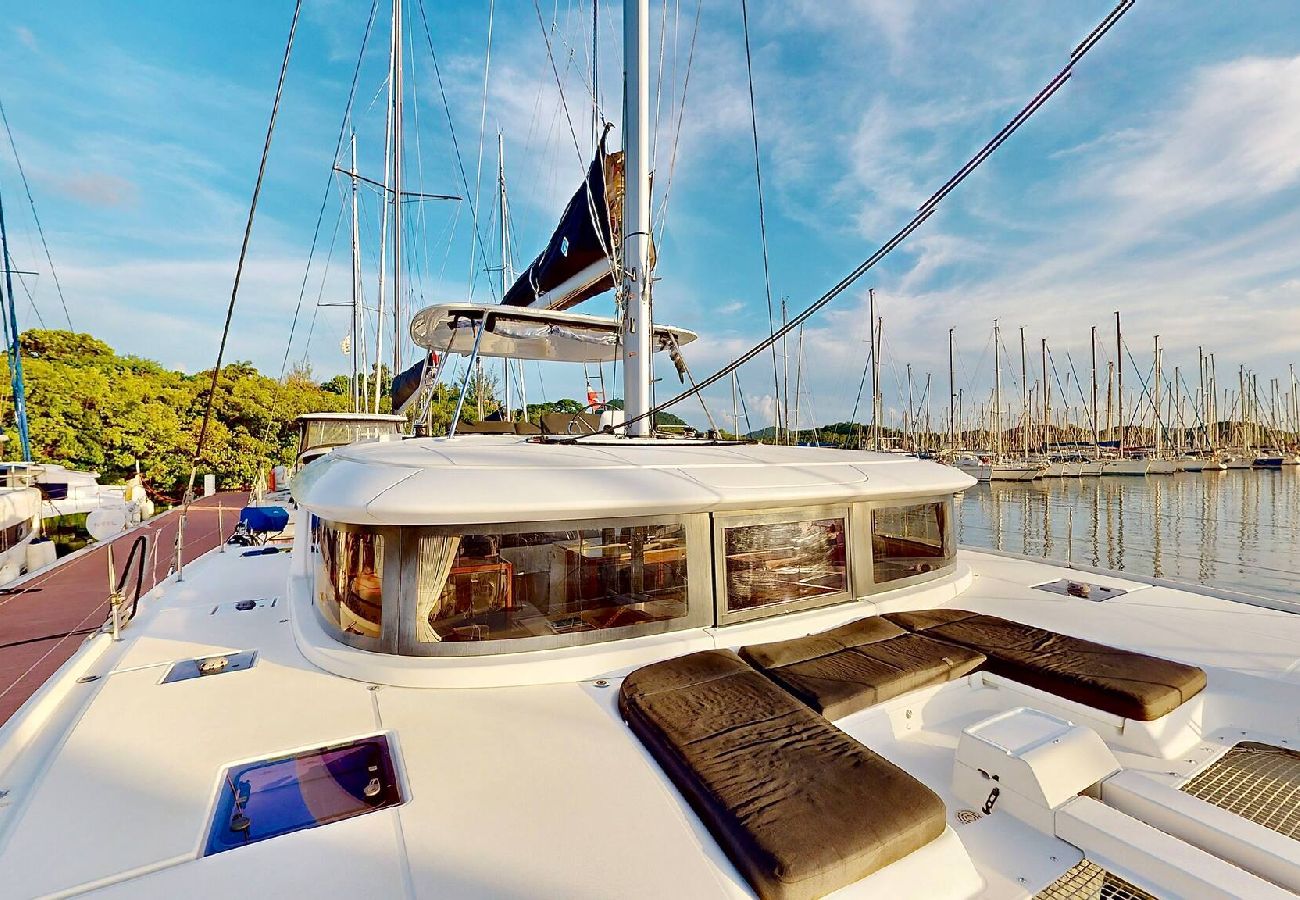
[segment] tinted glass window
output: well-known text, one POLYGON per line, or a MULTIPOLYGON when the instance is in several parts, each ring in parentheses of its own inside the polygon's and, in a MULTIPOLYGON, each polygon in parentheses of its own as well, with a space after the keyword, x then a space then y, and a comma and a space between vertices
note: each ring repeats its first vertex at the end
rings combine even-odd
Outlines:
POLYGON ((289 757, 263 761, 232 768, 225 772, 204 855, 211 855, 276 836, 345 819, 402 802, 386 737, 365 738, 345 745, 312 750, 289 757))
POLYGON ((382 623, 384 540, 379 534, 363 529, 337 529, 326 525, 319 530, 318 572, 315 585, 316 603, 326 619, 344 632, 376 638, 380 636, 382 623))
POLYGON ((497 640, 594 631, 676 619, 687 614, 687 568, 685 528, 676 523, 664 525, 617 525, 561 531, 421 537, 417 578, 416 637, 419 642, 497 640))
POLYGON ((878 509, 872 511, 872 540, 874 579, 877 584, 927 573, 948 564, 954 556, 954 549, 947 535, 946 520, 946 505, 940 501, 910 506, 878 509))
POLYGON ((808 599, 847 591, 846 545, 846 521, 842 517, 815 520, 737 526, 724 529, 726 592, 727 611, 736 612, 791 601, 808 599))

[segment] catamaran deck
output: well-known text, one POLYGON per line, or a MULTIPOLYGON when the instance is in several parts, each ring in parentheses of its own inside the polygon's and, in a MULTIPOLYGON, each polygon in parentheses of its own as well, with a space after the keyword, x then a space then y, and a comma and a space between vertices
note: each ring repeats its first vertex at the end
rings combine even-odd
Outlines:
MULTIPOLYGON (((46 570, 35 573, 0 591, 0 725, 4 722, 71 657, 87 635, 99 629, 109 615, 107 564, 108 545, 96 545, 46 570)), ((149 591, 174 567, 176 533, 179 526, 179 511, 173 510, 161 515, 113 541, 116 568, 120 574, 135 539, 147 535, 148 545, 142 590, 149 591)), ((220 542, 219 519, 224 518, 227 532, 247 499, 246 493, 225 493, 198 500, 191 508, 186 528, 184 559, 187 564, 213 548, 220 542)), ((127 590, 134 590, 134 576, 127 590)))
MULTIPOLYGON (((1177 787, 1245 740, 1296 748, 1300 739, 1300 616, 1111 576, 1086 576, 1087 581, 1126 592, 1097 602, 1032 587, 1079 573, 1039 563, 963 551, 951 577, 829 608, 719 629, 705 628, 642 640, 602 656, 604 669, 579 679, 475 689, 422 689, 385 686, 328 674, 306 660, 295 642, 285 591, 289 553, 247 556, 209 553, 153 592, 119 644, 104 637, 55 679, 45 697, 11 723, 0 768, 0 863, 3 897, 59 895, 95 889, 103 897, 227 896, 234 885, 326 896, 749 896, 749 887, 622 720, 615 706, 622 677, 638 666, 696 650, 791 638, 878 613, 947 606, 984 612, 1204 667, 1210 679, 1192 721, 1168 723, 1154 738, 1171 756, 1141 746, 1140 734, 1107 739, 1123 766, 1177 787), (391 735, 407 800, 397 806, 208 856, 201 855, 224 771, 231 765, 378 733, 391 735), (161 682, 174 661, 255 649, 252 668, 167 684, 161 682)), ((917 690, 834 723, 935 790, 947 806, 949 827, 942 837, 836 896, 1027 897, 1040 892, 1085 858, 1079 848, 1004 813, 984 815, 954 793, 952 761, 962 728, 1003 710, 1029 705, 1059 710, 1052 698, 978 672, 949 684, 917 690)), ((1281 890, 1241 871, 1260 897, 1281 890)), ((488 658, 451 663, 492 667, 488 658)))

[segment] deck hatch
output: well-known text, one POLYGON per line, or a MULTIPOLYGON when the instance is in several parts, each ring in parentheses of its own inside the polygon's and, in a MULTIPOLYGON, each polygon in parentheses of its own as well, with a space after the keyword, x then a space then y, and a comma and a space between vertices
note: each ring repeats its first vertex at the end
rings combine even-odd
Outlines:
POLYGON ((1126 590, 1102 585, 1077 579, 1061 579, 1057 581, 1034 585, 1033 589, 1100 602, 1127 594, 1126 590))
POLYGON ((399 804, 402 799, 386 735, 378 735, 290 755, 242 764, 227 769, 222 777, 204 854, 211 855, 278 836, 331 823, 399 804))
POLYGON ((221 674, 249 669, 256 663, 257 651, 240 651, 231 653, 178 661, 171 666, 161 683, 165 684, 200 678, 210 677, 221 674))
POLYGON ((1300 840, 1300 751, 1257 742, 1242 742, 1237 744, 1222 757, 1195 776, 1181 788, 1184 792, 1293 839, 1300 840))
POLYGON ((1035 896, 1035 900, 1157 900, 1155 896, 1143 890, 1087 859, 1083 859, 1064 873, 1061 877, 1035 896))

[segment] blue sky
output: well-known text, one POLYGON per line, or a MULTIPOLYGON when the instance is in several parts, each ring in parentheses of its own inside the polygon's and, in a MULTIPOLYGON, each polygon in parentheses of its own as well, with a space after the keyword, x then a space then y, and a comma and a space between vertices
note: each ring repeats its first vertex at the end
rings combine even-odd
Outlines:
MULTIPOLYGON (((866 358, 866 288, 874 285, 885 324, 887 406, 897 408, 905 364, 946 381, 947 329, 958 328, 960 388, 982 397, 991 380, 990 331, 996 316, 1012 349, 1022 325, 1034 347, 1046 336, 1063 374, 1067 351, 1085 379, 1089 325, 1101 325, 1109 354, 1112 311, 1122 309, 1131 350, 1146 366, 1153 333, 1161 333, 1167 362, 1195 373, 1197 345, 1217 353, 1221 385, 1235 384, 1238 363, 1284 379, 1300 345, 1300 6, 1288 0, 1236 4, 1141 0, 1062 90, 900 250, 806 329, 803 422, 847 418, 866 358)), ((214 359, 292 4, 238 0, 222 4, 25 4, 0 26, 0 88, 75 325, 127 350, 194 372, 214 359)), ((774 293, 800 310, 864 258, 1062 65, 1069 51, 1111 7, 1110 2, 755 2, 751 22, 774 293)), ((697 375, 706 375, 767 332, 739 3, 704 3, 680 133, 676 125, 696 4, 652 4, 653 70, 658 73, 660 27, 664 33, 655 194, 669 193, 658 252, 657 317, 701 333, 686 355, 697 375)), ((346 311, 314 304, 344 299, 349 281, 346 222, 331 245, 344 198, 328 173, 370 4, 361 0, 306 0, 229 352, 279 373, 321 200, 328 193, 321 235, 290 357, 307 355, 321 378, 345 369, 346 311)), ((537 253, 586 165, 573 143, 589 144, 590 5, 540 5, 564 89, 557 88, 534 3, 497 0, 485 113, 482 101, 489 3, 424 4, 472 193, 483 129, 480 229, 492 231, 496 128, 503 130, 518 267, 537 253)), ((490 299, 489 278, 471 265, 472 196, 462 203, 429 203, 407 217, 415 303, 490 299)), ((432 192, 464 193, 417 1, 408 0, 407 187, 432 192)), ((43 274, 28 281, 43 321, 54 326, 63 317, 8 148, 0 146, 0 179, 16 262, 43 274)), ((362 169, 379 174, 388 25, 382 9, 362 67, 355 123, 362 169)), ((619 142, 621 3, 601 7, 601 96, 619 142)), ((753 426, 768 425, 772 398, 770 357, 763 356, 740 371, 753 426)), ((528 368, 530 399, 582 395, 579 371, 528 368)), ((371 195, 362 210, 367 289, 373 298, 377 211, 371 195)), ((729 389, 708 395, 719 418, 730 417, 729 389)), ((23 327, 38 323, 26 304, 23 327)))

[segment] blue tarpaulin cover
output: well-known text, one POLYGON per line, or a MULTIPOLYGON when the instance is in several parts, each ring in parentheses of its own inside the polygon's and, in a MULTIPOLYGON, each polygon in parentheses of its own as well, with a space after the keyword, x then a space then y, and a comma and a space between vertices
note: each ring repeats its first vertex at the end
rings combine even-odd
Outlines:
POLYGON ((287 527, 289 520, 289 513, 286 508, 279 506, 250 506, 244 508, 240 514, 240 521, 246 525, 251 531, 262 533, 277 533, 282 531, 287 527))

